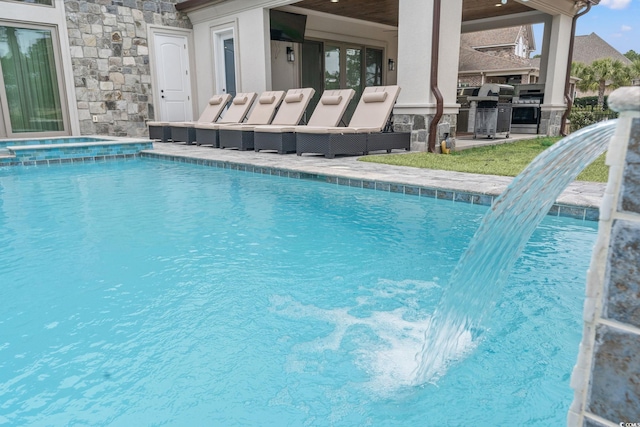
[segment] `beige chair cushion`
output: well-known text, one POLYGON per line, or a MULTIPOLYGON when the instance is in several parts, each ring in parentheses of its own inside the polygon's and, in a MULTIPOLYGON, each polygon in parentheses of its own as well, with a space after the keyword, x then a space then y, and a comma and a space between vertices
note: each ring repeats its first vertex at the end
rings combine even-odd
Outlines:
POLYGON ((298 126, 294 129, 299 133, 318 134, 352 134, 357 133, 355 129, 346 127, 335 127, 313 126, 298 126))
POLYGON ((259 99, 259 103, 262 104, 271 104, 275 102, 276 98, 274 95, 262 95, 259 99))
POLYGON ((379 102, 383 102, 385 101, 387 96, 387 92, 380 92, 363 93, 362 100, 366 103, 379 102))
MULTIPOLYGON (((301 92, 291 93, 291 89, 285 96, 284 101, 286 103, 295 103, 303 101, 305 95, 301 92)), ((316 91, 312 89, 314 94, 315 92, 316 91)))
POLYGON ((278 133, 287 132, 292 132, 293 127, 298 124, 310 100, 315 92, 314 88, 303 88, 299 89, 292 89, 288 91, 276 115, 273 120, 271 125, 265 125, 257 126, 253 131, 262 132, 278 133))
POLYGON ((309 102, 315 92, 314 88, 301 88, 299 89, 290 89, 287 93, 276 114, 271 123, 274 125, 297 125, 300 121, 309 102))
POLYGON ((184 127, 194 127, 196 123, 210 123, 216 121, 220 116, 223 110, 231 97, 231 96, 227 94, 215 95, 211 98, 209 100, 205 108, 197 122, 190 121, 188 122, 147 122, 147 126, 161 126, 184 127))
MULTIPOLYGON (((346 109, 348 104, 356 92, 352 89, 345 89, 343 90, 328 90, 324 92, 309 121, 308 126, 294 126, 300 121, 288 120, 290 124, 276 124, 280 117, 281 111, 291 108, 285 104, 281 106, 277 116, 274 120, 272 126, 259 126, 255 128, 254 132, 284 133, 297 131, 299 129, 305 129, 309 126, 319 126, 324 128, 337 126, 346 109)), ((305 94, 305 99, 309 99, 313 96, 313 92, 307 97, 305 94)), ((305 107, 301 109, 302 113, 306 107, 308 100, 305 103, 305 107)), ((307 89, 297 89, 304 92, 307 89)))
MULTIPOLYGON (((204 110, 199 118, 196 122, 205 123, 210 123, 216 121, 219 117, 231 97, 228 93, 223 95, 217 95, 211 98, 208 102, 204 110)), ((193 127, 193 124, 189 125, 193 127)))
POLYGON ((400 87, 396 85, 392 86, 366 87, 360 100, 349 123, 349 127, 354 128, 370 128, 377 129, 373 132, 378 132, 383 129, 392 111, 400 91, 400 87))
POLYGON ((234 96, 233 103, 235 105, 245 105, 248 101, 248 97, 243 94, 237 94, 235 98, 234 96))
POLYGON ((308 126, 316 126, 333 127, 338 126, 350 101, 351 101, 355 93, 354 89, 343 89, 341 90, 328 90, 324 92, 320 100, 308 122, 308 126))
POLYGON ((194 128, 201 129, 215 130, 219 129, 222 124, 220 123, 198 123, 194 125, 194 128))
POLYGON ((257 96, 256 92, 250 92, 246 93, 237 93, 232 103, 219 121, 219 123, 238 123, 245 119, 249 110, 253 104, 257 96))
POLYGON ((324 127, 312 126, 310 120, 310 126, 299 126, 295 128, 295 132, 316 134, 325 133, 337 134, 356 133, 374 133, 382 131, 390 115, 397 98, 400 91, 399 86, 381 86, 377 87, 366 87, 363 94, 355 110, 348 127, 324 127))
POLYGON ((222 103, 224 101, 228 102, 228 100, 230 97, 230 95, 226 94, 224 95, 214 95, 211 99, 210 97, 209 104, 212 105, 218 105, 222 103))
POLYGON ((284 91, 269 91, 263 93, 260 97, 260 99, 265 101, 262 103, 260 102, 256 103, 253 110, 250 112, 245 124, 258 125, 263 125, 271 123, 277 108, 280 104, 284 96, 284 91), (267 103, 265 102, 273 97, 271 102, 267 103))
POLYGON ((326 105, 336 105, 340 104, 343 98, 341 95, 338 95, 332 96, 325 95, 321 97, 320 102, 321 104, 326 105))
MULTIPOLYGON (((171 122, 170 125, 172 127, 191 127, 196 126, 194 125, 200 122, 171 122)), ((201 122, 204 123, 210 123, 208 122, 201 122)))
POLYGON ((255 126, 254 131, 255 132, 278 133, 287 133, 295 131, 296 126, 288 125, 261 125, 259 126, 255 126))

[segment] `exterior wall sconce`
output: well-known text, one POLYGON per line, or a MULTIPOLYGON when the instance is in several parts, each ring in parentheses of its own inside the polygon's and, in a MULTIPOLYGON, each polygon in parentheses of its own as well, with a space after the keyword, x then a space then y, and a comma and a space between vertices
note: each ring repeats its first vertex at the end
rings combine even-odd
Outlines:
POLYGON ((294 50, 293 48, 288 46, 287 48, 286 46, 286 54, 287 62, 294 62, 295 60, 295 55, 294 50))
POLYGON ((395 61, 392 59, 388 59, 388 71, 394 71, 395 69, 395 61))

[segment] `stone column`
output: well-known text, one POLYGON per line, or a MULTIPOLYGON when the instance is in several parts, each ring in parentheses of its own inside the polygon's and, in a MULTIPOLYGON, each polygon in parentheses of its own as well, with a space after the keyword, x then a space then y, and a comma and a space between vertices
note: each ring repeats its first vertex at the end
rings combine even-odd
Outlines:
POLYGON ((564 96, 564 88, 567 66, 570 39, 571 35, 572 17, 565 15, 554 15, 551 24, 549 44, 549 52, 545 75, 545 91, 544 102, 541 106, 541 112, 540 133, 548 135, 559 135, 561 130, 561 119, 566 107, 564 96))
POLYGON ((640 423, 640 297, 640 200, 640 87, 618 89, 609 96, 609 104, 613 109, 620 112, 616 132, 610 143, 606 162, 610 167, 609 180, 601 206, 598 236, 587 278, 586 298, 583 315, 584 321, 583 336, 576 365, 571 378, 571 385, 574 390, 574 400, 568 415, 568 425, 572 427, 588 427, 617 426, 623 423, 640 423))
MULTIPOLYGON (((402 89, 394 111, 394 126, 397 131, 407 131, 412 133, 412 151, 426 151, 428 130, 430 123, 436 112, 436 100, 431 90, 430 74, 434 0, 399 0, 398 53, 398 84, 402 89)), ((441 14, 439 56, 438 61, 438 84, 444 100, 444 114, 440 121, 437 142, 441 140, 445 132, 454 135, 459 106, 456 102, 457 80, 462 13, 462 0, 442 0, 441 14)))

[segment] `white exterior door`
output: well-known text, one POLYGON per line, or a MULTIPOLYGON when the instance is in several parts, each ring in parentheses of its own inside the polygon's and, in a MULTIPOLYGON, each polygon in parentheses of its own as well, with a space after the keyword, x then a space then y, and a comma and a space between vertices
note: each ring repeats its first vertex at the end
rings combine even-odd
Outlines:
POLYGON ((165 121, 188 121, 193 120, 191 96, 191 79, 189 66, 188 41, 187 36, 179 35, 154 34, 154 46, 156 77, 158 87, 159 109, 159 119, 165 121))

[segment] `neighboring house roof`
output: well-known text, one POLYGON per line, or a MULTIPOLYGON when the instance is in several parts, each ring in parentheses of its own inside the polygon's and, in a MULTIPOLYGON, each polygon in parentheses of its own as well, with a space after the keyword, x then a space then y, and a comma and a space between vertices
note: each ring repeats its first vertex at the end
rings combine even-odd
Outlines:
POLYGON ((534 51, 536 48, 531 24, 530 25, 520 26, 465 33, 461 34, 461 45, 468 46, 474 48, 479 48, 492 46, 506 46, 516 44, 521 33, 527 36, 529 43, 529 50, 534 51))
POLYGON ((598 34, 592 32, 591 34, 582 36, 576 36, 574 39, 574 45, 573 62, 581 62, 589 66, 594 61, 599 59, 608 58, 621 61, 624 65, 630 65, 631 61, 626 57, 597 35, 598 34))
POLYGON ((504 70, 518 70, 532 68, 538 68, 532 65, 531 60, 527 59, 520 60, 501 57, 479 51, 467 46, 461 46, 460 51, 459 72, 480 72, 504 70))
MULTIPOLYGON (((573 62, 581 62, 588 65, 597 59, 610 58, 619 60, 626 65, 630 65, 631 61, 610 45, 596 34, 592 32, 590 35, 580 36, 576 36, 574 39, 574 45, 573 62)), ((530 61, 532 66, 539 68, 540 66, 540 58, 532 58, 530 61)))

